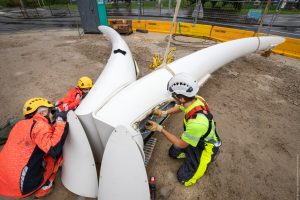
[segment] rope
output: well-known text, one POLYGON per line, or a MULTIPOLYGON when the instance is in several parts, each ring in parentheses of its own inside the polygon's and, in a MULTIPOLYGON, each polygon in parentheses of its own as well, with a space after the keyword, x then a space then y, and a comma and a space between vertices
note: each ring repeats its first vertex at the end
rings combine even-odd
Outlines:
POLYGON ((268 11, 271 1, 272 0, 268 0, 262 16, 261 19, 260 23, 256 32, 254 36, 258 36, 259 32, 260 34, 260 29, 262 28, 265 17, 267 15, 268 11))
MULTIPOLYGON (((207 37, 203 36, 190 35, 178 34, 173 34, 171 44, 175 45, 176 46, 190 47, 195 48, 205 48, 212 45, 217 43, 217 41, 207 37), (177 39, 176 38, 176 37, 180 37, 182 38, 189 37, 199 39, 199 41, 188 41, 177 39)), ((167 39, 168 38, 164 39, 167 40, 167 39)))
POLYGON ((258 36, 255 37, 258 39, 258 45, 256 50, 254 51, 257 52, 258 52, 258 51, 260 47, 261 41, 260 42, 260 37, 258 36))
POLYGON ((172 37, 175 23, 177 18, 181 2, 181 0, 177 0, 175 11, 173 18, 172 24, 171 27, 169 36, 169 40, 167 46, 164 56, 163 63, 160 67, 165 66, 166 69, 173 75, 175 74, 166 64, 168 54, 169 50, 172 37))
POLYGON ((165 69, 166 69, 174 76, 175 76, 175 72, 170 68, 169 67, 168 65, 165 65, 165 69))

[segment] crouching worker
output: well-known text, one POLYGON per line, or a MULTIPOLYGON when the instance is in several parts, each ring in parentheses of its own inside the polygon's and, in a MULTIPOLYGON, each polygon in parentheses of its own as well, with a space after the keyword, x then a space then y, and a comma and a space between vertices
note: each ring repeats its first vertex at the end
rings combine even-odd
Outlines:
POLYGON ((20 198, 28 196, 34 193, 35 197, 38 198, 45 196, 51 191, 53 182, 58 169, 62 163, 62 150, 68 131, 68 123, 58 114, 53 126, 51 126, 52 114, 51 116, 50 110, 53 106, 49 101, 43 98, 32 98, 25 103, 23 110, 24 120, 19 121, 13 128, 5 145, 0 153, 0 195, 17 198, 20 198))
POLYGON ((169 148, 169 156, 175 159, 184 158, 184 162, 177 172, 177 177, 179 181, 186 186, 190 186, 196 183, 204 174, 208 166, 214 159, 218 151, 221 144, 220 138, 217 134, 215 124, 213 120, 213 117, 207 104, 202 97, 196 95, 199 89, 197 82, 190 75, 183 73, 176 75, 168 82, 167 88, 176 102, 176 106, 165 111, 154 109, 153 114, 160 116, 164 116, 181 111, 185 112, 184 123, 184 131, 180 138, 171 133, 163 127, 155 122, 149 121, 146 127, 148 130, 161 132, 173 145, 169 148))
POLYGON ((79 105, 82 99, 87 95, 91 88, 92 88, 93 84, 92 80, 88 77, 81 77, 78 81, 77 87, 70 89, 64 98, 60 100, 55 103, 55 107, 57 107, 60 112, 66 112, 70 110, 75 110, 79 105))

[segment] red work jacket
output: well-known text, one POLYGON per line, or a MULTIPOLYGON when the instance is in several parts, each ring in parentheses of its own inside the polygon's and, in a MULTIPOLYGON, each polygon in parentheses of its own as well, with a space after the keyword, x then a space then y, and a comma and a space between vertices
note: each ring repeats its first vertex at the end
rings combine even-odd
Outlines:
POLYGON ((60 110, 61 111, 75 110, 77 108, 81 101, 82 95, 83 95, 81 89, 77 87, 73 87, 75 88, 70 89, 66 95, 63 99, 59 100, 58 105, 59 105, 58 107, 60 110))
POLYGON ((13 128, 5 145, 0 153, 0 195, 5 196, 19 198, 27 196, 36 190, 46 181, 44 175, 48 164, 45 161, 45 157, 48 156, 55 157, 61 155, 61 150, 67 134, 68 125, 64 122, 59 122, 51 127, 47 119, 38 113, 37 113, 30 119, 22 120, 17 123, 13 128))

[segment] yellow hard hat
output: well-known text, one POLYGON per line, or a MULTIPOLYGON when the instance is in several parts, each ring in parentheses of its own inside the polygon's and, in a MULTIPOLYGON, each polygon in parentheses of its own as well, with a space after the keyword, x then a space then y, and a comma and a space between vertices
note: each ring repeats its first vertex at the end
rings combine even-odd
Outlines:
POLYGON ((23 114, 24 116, 30 114, 34 112, 40 107, 42 106, 50 108, 55 106, 54 105, 50 103, 47 99, 43 98, 32 98, 27 101, 26 102, 24 105, 23 110, 23 114))
POLYGON ((87 89, 92 87, 93 85, 93 84, 92 80, 88 77, 84 76, 86 77, 81 77, 78 81, 78 87, 82 89, 87 89))

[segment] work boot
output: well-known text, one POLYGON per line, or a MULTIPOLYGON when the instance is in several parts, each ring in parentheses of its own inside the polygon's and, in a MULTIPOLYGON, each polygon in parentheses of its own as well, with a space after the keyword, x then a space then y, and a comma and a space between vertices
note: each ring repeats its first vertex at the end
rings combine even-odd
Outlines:
POLYGON ((217 158, 220 153, 220 147, 214 147, 213 149, 213 153, 215 154, 213 154, 211 162, 215 162, 217 158))
POLYGON ((34 193, 34 198, 37 199, 47 196, 52 191, 53 187, 53 182, 48 180, 39 190, 34 193))

